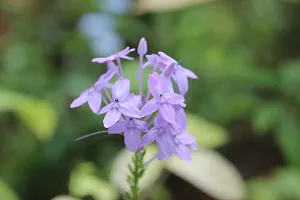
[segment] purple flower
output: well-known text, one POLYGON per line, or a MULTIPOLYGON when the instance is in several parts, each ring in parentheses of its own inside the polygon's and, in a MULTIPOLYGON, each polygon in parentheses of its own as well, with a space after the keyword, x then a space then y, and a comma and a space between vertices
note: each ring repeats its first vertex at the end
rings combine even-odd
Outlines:
POLYGON ((141 97, 140 95, 136 95, 132 93, 130 94, 129 94, 126 100, 128 102, 129 102, 134 106, 139 109, 140 109, 142 104, 141 97))
POLYGON ((146 122, 132 118, 133 117, 127 117, 126 120, 120 121, 116 123, 108 129, 108 133, 111 134, 120 134, 124 133, 124 141, 127 148, 131 151, 136 152, 141 146, 141 132, 147 132, 148 130, 148 125, 146 122))
POLYGON ((167 121, 171 123, 175 123, 175 112, 173 106, 174 105, 180 104, 184 102, 184 97, 178 94, 170 92, 169 87, 169 85, 164 77, 157 74, 158 73, 154 73, 150 75, 149 74, 148 83, 148 87, 150 91, 150 92, 154 98, 147 102, 145 106, 142 108, 141 113, 141 117, 151 114, 157 110, 159 110, 159 112, 163 118, 167 121))
POLYGON ((191 160, 190 151, 189 153, 188 146, 194 150, 197 150, 198 147, 197 146, 195 138, 191 135, 184 131, 183 133, 179 134, 174 137, 175 149, 176 154, 178 155, 180 159, 187 161, 185 162, 190 162, 191 160))
POLYGON ((138 48, 137 50, 139 55, 142 56, 144 56, 147 52, 147 43, 145 39, 146 38, 142 38, 139 43, 138 48))
POLYGON ((94 113, 98 113, 99 112, 102 100, 102 96, 101 93, 102 89, 106 87, 110 87, 110 83, 108 83, 111 78, 112 78, 113 74, 111 73, 106 73, 99 77, 99 78, 95 84, 91 87, 83 92, 82 92, 80 96, 73 101, 70 106, 72 108, 78 107, 82 105, 87 102, 88 102, 89 106, 94 113))
POLYGON ((160 62, 159 58, 161 58, 156 54, 152 54, 150 55, 146 55, 147 62, 141 67, 145 68, 151 65, 155 68, 160 69, 162 69, 160 70, 164 69, 165 65, 161 62, 160 62))
POLYGON ((172 64, 170 63, 174 63, 174 69, 172 77, 177 84, 180 91, 181 95, 185 95, 188 89, 188 78, 190 78, 194 79, 198 78, 192 71, 182 67, 177 61, 163 52, 158 52, 158 53, 160 57, 158 60, 166 65, 166 66, 172 64))
POLYGON ((149 130, 149 132, 144 135, 142 139, 142 146, 145 146, 155 141, 158 146, 159 150, 157 156, 158 159, 161 160, 171 157, 174 152, 175 152, 176 148, 175 144, 173 140, 174 136, 174 130, 171 124, 167 122, 159 115, 155 118, 154 122, 154 126, 153 128, 149 130))
POLYGON ((140 111, 130 102, 126 101, 127 98, 129 94, 130 87, 130 83, 129 79, 121 78, 117 80, 115 84, 112 88, 112 92, 113 102, 107 105, 100 110, 99 114, 107 113, 106 114, 104 118, 104 127, 108 128, 115 124, 121 117, 121 114, 125 114, 123 115, 131 117, 139 118, 140 111))
POLYGON ((98 58, 94 58, 92 61, 93 62, 99 63, 103 63, 111 61, 117 60, 122 58, 128 60, 133 60, 133 58, 126 55, 136 50, 133 48, 131 49, 128 47, 123 50, 117 53, 107 57, 101 58, 102 57, 98 58))

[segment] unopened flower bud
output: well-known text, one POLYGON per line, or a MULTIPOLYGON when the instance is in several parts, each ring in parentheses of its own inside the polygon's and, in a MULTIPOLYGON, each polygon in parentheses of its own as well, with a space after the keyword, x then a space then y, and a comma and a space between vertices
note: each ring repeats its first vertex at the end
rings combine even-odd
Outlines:
POLYGON ((145 39, 146 38, 142 38, 139 43, 138 48, 138 53, 141 57, 142 56, 146 55, 147 51, 147 43, 145 39))

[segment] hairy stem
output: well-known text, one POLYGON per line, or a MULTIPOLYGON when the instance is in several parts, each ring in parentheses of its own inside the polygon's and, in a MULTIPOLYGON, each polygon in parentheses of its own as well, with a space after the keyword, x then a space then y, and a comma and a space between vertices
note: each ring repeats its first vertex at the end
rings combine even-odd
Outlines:
POLYGON ((142 150, 135 152, 132 159, 132 164, 128 166, 130 172, 127 178, 127 181, 130 186, 130 191, 128 192, 126 192, 125 200, 138 200, 141 193, 141 189, 139 186, 139 182, 144 173, 145 169, 144 163, 143 163, 145 152, 145 150, 142 150))

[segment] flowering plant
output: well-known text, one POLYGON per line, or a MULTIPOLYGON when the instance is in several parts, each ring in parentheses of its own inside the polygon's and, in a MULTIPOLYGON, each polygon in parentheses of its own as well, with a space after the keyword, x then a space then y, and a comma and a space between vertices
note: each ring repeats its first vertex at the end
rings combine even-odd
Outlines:
POLYGON ((113 55, 103 58, 94 58, 91 62, 107 64, 107 72, 100 76, 94 84, 71 103, 71 108, 80 106, 87 102, 92 111, 96 114, 105 114, 103 122, 104 126, 108 130, 101 131, 86 135, 76 140, 79 140, 99 133, 119 134, 124 136, 124 143, 129 150, 136 153, 133 159, 133 167, 129 166, 132 174, 128 176, 128 181, 131 186, 131 192, 126 194, 128 199, 137 199, 139 193, 138 182, 144 171, 144 166, 148 164, 155 159, 161 160, 169 158, 174 154, 178 155, 180 159, 190 162, 191 158, 188 147, 195 150, 197 149, 195 138, 186 131, 187 119, 184 109, 186 106, 184 96, 188 90, 188 78, 196 79, 197 77, 193 72, 183 67, 174 59, 162 52, 155 54, 147 55, 147 43, 143 37, 139 43, 137 50, 139 57, 139 67, 137 75, 139 82, 139 94, 134 94, 130 92, 130 81, 124 75, 120 59, 133 60, 128 54, 136 50, 129 47, 113 55), (143 164, 143 159, 146 145, 156 142, 159 151, 148 161, 143 164), (143 87, 143 79, 142 72, 145 67, 152 67, 152 72, 148 77, 148 91, 144 94, 143 87), (112 77, 116 77, 115 84, 111 83, 112 77), (102 100, 105 105, 101 108, 102 100), (174 92, 176 88, 180 94, 174 92), (143 61, 146 56, 146 62, 143 61))

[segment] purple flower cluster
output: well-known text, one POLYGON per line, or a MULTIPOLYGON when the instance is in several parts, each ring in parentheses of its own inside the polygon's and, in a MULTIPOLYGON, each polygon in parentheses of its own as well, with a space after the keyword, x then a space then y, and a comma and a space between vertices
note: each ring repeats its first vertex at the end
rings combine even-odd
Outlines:
POLYGON ((137 48, 140 64, 137 77, 139 81, 139 94, 137 95, 130 92, 130 81, 124 77, 123 71, 120 59, 133 60, 128 54, 136 50, 129 47, 113 55, 103 58, 94 58, 92 62, 107 64, 107 72, 100 76, 94 85, 90 88, 86 90, 76 99, 71 104, 71 108, 80 106, 87 102, 92 111, 96 114, 105 114, 103 122, 104 126, 108 130, 97 133, 119 134, 123 135, 126 147, 131 151, 135 152, 142 149, 147 145, 155 141, 158 147, 158 151, 151 161, 155 158, 162 160, 171 157, 174 153, 178 155, 180 159, 187 161, 191 160, 189 148, 196 150, 197 145, 194 137, 186 132, 187 118, 184 109, 186 106, 184 96, 188 90, 188 78, 194 79, 198 77, 191 71, 183 67, 174 59, 162 52, 155 54, 147 55, 147 44, 146 39, 142 38, 137 48), (143 93, 143 81, 142 72, 145 67, 152 67, 152 72, 148 77, 148 89, 147 93, 143 93), (117 77, 115 83, 111 83, 113 77, 117 77), (101 108, 102 101, 105 105, 101 108), (179 94, 173 91, 179 90, 179 94), (143 62, 145 56, 147 61, 143 62))

